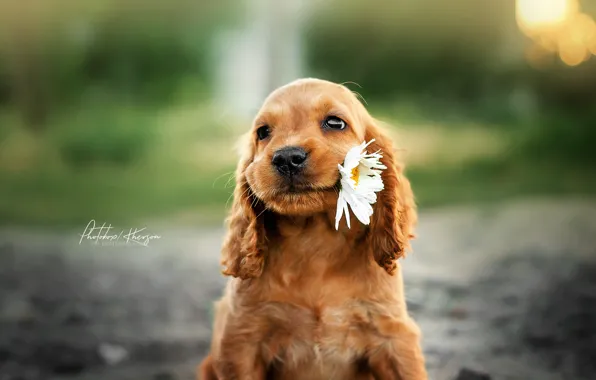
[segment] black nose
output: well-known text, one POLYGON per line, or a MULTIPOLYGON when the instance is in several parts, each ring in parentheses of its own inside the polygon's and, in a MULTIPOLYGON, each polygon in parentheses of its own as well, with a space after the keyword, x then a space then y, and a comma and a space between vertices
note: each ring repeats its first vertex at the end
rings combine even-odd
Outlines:
POLYGON ((300 173, 305 166, 305 162, 308 154, 301 148, 297 147, 285 147, 275 152, 272 159, 272 163, 279 173, 285 176, 292 176, 300 173))

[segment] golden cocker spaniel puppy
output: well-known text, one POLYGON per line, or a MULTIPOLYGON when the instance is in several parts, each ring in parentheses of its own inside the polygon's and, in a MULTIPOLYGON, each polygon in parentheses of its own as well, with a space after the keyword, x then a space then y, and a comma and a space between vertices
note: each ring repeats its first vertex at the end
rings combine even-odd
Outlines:
POLYGON ((222 250, 224 274, 231 276, 222 299, 217 303, 211 351, 199 368, 199 378, 206 380, 262 380, 266 379, 313 380, 391 379, 410 380, 427 380, 419 329, 407 313, 401 273, 397 259, 403 256, 413 235, 416 213, 410 185, 395 157, 391 141, 352 92, 342 85, 315 79, 302 79, 277 89, 266 99, 247 137, 237 171, 233 206, 228 221, 228 232, 222 250), (352 214, 350 229, 342 219, 338 231, 334 227, 340 175, 338 169, 350 148, 373 139, 368 152, 382 151, 384 190, 380 190, 369 225, 361 224, 352 214))

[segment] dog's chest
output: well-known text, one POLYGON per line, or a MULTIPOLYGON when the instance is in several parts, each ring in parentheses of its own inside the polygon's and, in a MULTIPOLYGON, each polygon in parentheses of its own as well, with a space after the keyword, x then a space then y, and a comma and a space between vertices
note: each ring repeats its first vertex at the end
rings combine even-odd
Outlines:
POLYGON ((337 306, 321 308, 308 308, 287 304, 278 304, 271 306, 276 308, 276 318, 272 318, 269 312, 269 332, 267 340, 263 342, 265 351, 274 353, 274 360, 280 364, 286 375, 279 378, 292 378, 303 373, 305 367, 311 368, 309 372, 310 379, 324 378, 329 379, 349 379, 357 371, 358 361, 363 358, 366 353, 367 348, 380 344, 381 337, 376 330, 375 321, 377 311, 371 306, 361 301, 352 300, 337 306))

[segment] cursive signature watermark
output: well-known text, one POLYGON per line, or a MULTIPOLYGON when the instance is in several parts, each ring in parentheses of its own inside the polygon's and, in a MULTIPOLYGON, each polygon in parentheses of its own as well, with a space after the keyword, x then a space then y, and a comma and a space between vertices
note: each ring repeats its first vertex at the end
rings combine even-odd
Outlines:
POLYGON ((110 224, 103 223, 102 225, 97 225, 95 219, 90 220, 82 234, 79 234, 80 237, 79 246, 84 242, 88 242, 95 245, 108 245, 112 246, 119 245, 135 245, 148 246, 151 241, 161 239, 160 235, 151 234, 146 231, 146 227, 140 228, 131 228, 127 230, 120 230, 119 232, 110 224))

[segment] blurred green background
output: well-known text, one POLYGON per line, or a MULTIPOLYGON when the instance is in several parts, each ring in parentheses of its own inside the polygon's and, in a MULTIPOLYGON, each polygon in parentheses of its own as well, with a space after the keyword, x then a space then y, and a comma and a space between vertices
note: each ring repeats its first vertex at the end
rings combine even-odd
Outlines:
POLYGON ((404 157, 420 208, 456 203, 493 202, 512 197, 575 195, 588 196, 596 194, 596 41, 596 2, 568 0, 403 0, 399 1, 311 0, 222 0, 215 2, 195 0, 95 0, 86 2, 29 0, 24 2, 0 1, 0 223, 5 225, 70 226, 88 222, 91 218, 112 223, 128 223, 158 219, 174 223, 220 223, 233 190, 234 142, 246 129, 267 92, 298 77, 317 77, 344 83, 363 96, 372 114, 389 124, 404 157))

